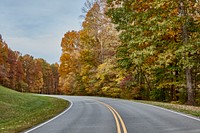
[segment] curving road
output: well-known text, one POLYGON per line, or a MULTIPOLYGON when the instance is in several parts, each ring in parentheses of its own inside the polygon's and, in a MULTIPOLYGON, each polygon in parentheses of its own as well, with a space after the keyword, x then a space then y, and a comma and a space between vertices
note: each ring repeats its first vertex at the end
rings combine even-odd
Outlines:
POLYGON ((200 133, 200 119, 187 116, 174 112, 157 107, 152 106, 125 100, 111 99, 107 98, 91 97, 64 96, 63 96, 55 96, 64 99, 71 101, 72 105, 70 108, 55 118, 43 124, 24 132, 25 133, 200 133))

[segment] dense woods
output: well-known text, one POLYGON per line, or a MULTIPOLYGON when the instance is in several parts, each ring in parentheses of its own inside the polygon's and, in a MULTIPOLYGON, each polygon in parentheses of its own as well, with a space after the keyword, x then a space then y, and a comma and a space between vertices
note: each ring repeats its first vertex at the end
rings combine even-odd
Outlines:
POLYGON ((60 84, 62 92, 66 94, 79 95, 93 95, 114 97, 136 99, 163 101, 169 102, 173 101, 193 105, 200 104, 200 2, 196 0, 145 0, 101 0, 91 1, 87 0, 83 8, 84 14, 84 19, 81 31, 68 31, 64 36, 61 44, 62 50, 62 54, 60 59, 61 63, 59 68, 60 76, 60 84))
POLYGON ((59 65, 57 64, 53 64, 51 65, 48 63, 43 59, 35 59, 31 56, 27 54, 28 55, 21 56, 23 55, 19 52, 11 50, 7 44, 3 40, 1 35, 0 38, 0 85, 8 87, 14 90, 16 90, 22 92, 41 93, 50 94, 54 94, 58 93, 59 76, 58 69, 59 65))
POLYGON ((60 60, 60 64, 49 64, 43 59, 36 59, 29 55, 22 55, 20 52, 12 51, 0 36, 0 85, 6 86, 18 91, 27 92, 52 94, 63 93, 61 94, 103 96, 120 98, 149 100, 184 103, 191 105, 200 105, 200 2, 197 0, 133 0, 86 0, 83 10, 83 16, 82 29, 78 31, 67 31, 61 41, 62 53, 60 60))

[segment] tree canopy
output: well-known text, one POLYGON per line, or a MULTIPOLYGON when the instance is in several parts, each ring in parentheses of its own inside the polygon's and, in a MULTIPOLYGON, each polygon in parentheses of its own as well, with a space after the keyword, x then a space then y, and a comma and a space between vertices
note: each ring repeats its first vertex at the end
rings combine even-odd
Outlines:
POLYGON ((83 8, 85 15, 81 31, 68 31, 62 39, 62 45, 63 52, 61 58, 60 74, 63 82, 61 86, 67 94, 90 95, 95 95, 115 97, 139 99, 163 101, 175 101, 194 105, 195 103, 200 104, 199 94, 200 96, 200 70, 199 66, 200 52, 200 3, 196 0, 191 1, 183 0, 172 1, 170 0, 120 0, 102 0, 90 1, 88 0, 83 8), (72 46, 67 48, 65 46, 72 46))

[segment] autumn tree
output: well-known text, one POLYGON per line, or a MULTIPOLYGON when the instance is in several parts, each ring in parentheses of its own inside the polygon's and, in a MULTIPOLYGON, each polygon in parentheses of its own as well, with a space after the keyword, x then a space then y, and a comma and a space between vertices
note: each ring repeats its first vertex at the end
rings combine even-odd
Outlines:
POLYGON ((179 17, 181 18, 182 22, 181 32, 182 38, 182 45, 178 51, 177 53, 181 52, 180 54, 183 56, 182 61, 184 62, 181 62, 183 65, 186 72, 186 76, 187 92, 187 104, 194 105, 195 103, 195 93, 194 95, 195 89, 192 82, 193 79, 192 78, 193 72, 197 70, 193 70, 199 67, 199 62, 195 59, 199 58, 200 53, 199 55, 200 47, 199 49, 200 26, 200 22, 199 18, 200 14, 199 5, 199 1, 186 1, 180 0, 179 17))
POLYGON ((59 85, 59 77, 60 77, 59 73, 58 69, 59 71, 59 64, 57 63, 53 64, 52 63, 51 68, 53 76, 52 92, 55 94, 56 94, 60 93, 58 89, 59 85))
POLYGON ((97 1, 93 3, 93 5, 88 11, 86 14, 85 19, 82 24, 83 28, 80 35, 81 37, 81 59, 83 65, 82 67, 82 71, 81 71, 84 81, 87 90, 94 95, 98 95, 94 93, 99 93, 100 95, 102 91, 102 87, 111 87, 107 84, 108 85, 102 85, 102 82, 97 77, 99 76, 95 76, 101 71, 98 71, 99 67, 104 66, 106 66, 114 57, 116 50, 115 50, 119 43, 118 34, 114 27, 114 24, 112 24, 110 19, 106 16, 105 11, 106 13, 107 9, 106 1, 102 0, 101 1, 97 1), (87 59, 89 60, 84 60, 87 59))
MULTIPOLYGON (((138 83, 142 90, 144 84, 148 89, 157 88, 157 89, 149 90, 151 93, 155 92, 153 95, 159 94, 155 91, 159 91, 162 93, 164 91, 168 92, 163 94, 166 98, 162 100, 174 100, 174 93, 177 88, 180 87, 183 80, 180 81, 178 77, 182 76, 183 69, 187 69, 187 67, 183 68, 180 66, 188 66, 185 64, 190 64, 189 62, 178 66, 179 61, 181 60, 180 56, 175 56, 183 47, 185 45, 198 48, 194 45, 197 40, 199 33, 197 29, 198 25, 191 16, 195 15, 190 11, 194 11, 198 14, 196 10, 190 9, 198 2, 194 1, 159 1, 155 0, 149 1, 134 1, 112 0, 107 0, 110 6, 109 15, 112 19, 114 23, 118 25, 117 28, 121 32, 120 37, 122 41, 122 45, 118 49, 117 55, 119 59, 118 61, 120 66, 130 71, 136 71, 132 74, 136 76, 139 75, 140 79, 138 83), (189 41, 195 40, 192 45, 189 41), (163 89, 163 91, 158 90, 158 88, 163 89), (167 96, 166 94, 170 94, 171 92, 171 96, 167 96), (196 27, 195 31, 192 27, 196 27), (166 73, 168 78, 165 78, 166 73), (155 76, 150 76, 153 74, 155 76), (160 79, 159 81, 156 79, 160 79)), ((188 89, 188 96, 189 104, 193 104, 194 102, 191 89, 191 83, 188 89)), ((192 79, 187 76, 191 74, 186 74, 187 81, 192 79)), ((195 50, 190 49, 195 53, 195 50)), ((160 94, 159 97, 163 97, 160 94)))
MULTIPOLYGON (((81 95, 85 94, 90 95, 99 95, 102 91, 102 86, 100 82, 97 75, 101 71, 97 71, 101 64, 106 66, 108 60, 112 58, 116 51, 115 49, 119 43, 118 34, 110 20, 105 13, 107 9, 106 2, 105 0, 101 0, 91 1, 87 0, 85 4, 84 11, 85 14, 83 23, 82 24, 83 29, 77 32, 73 31, 67 32, 62 40, 61 46, 62 46, 61 65, 60 63, 59 71, 61 76, 60 85, 64 86, 66 93, 71 94, 77 94, 81 95)), ((106 85, 109 87, 109 84, 106 85)))
POLYGON ((74 86, 76 77, 80 70, 80 66, 79 55, 80 46, 79 41, 80 43, 79 37, 79 33, 75 31, 68 31, 64 36, 61 43, 62 50, 62 54, 60 58, 61 63, 59 69, 60 75, 61 77, 60 86, 62 86, 62 91, 68 93, 74 93, 73 86, 74 86), (74 83, 70 83, 73 82, 74 82, 74 83))
POLYGON ((135 1, 131 0, 127 1, 121 0, 87 0, 83 9, 85 13, 81 31, 68 31, 63 38, 61 43, 62 49, 61 62, 59 70, 61 76, 60 85, 65 89, 61 90, 68 94, 89 95, 96 95, 116 97, 165 101, 178 101, 184 103, 193 104, 200 99, 194 97, 200 95, 199 89, 199 12, 199 1, 171 1, 167 0, 163 1, 153 0, 149 1, 141 0, 135 1))
POLYGON ((0 85, 2 85, 18 91, 25 92, 42 93, 53 94, 57 93, 59 80, 58 68, 58 64, 53 64, 51 65, 48 63, 43 59, 35 59, 31 56, 27 54, 23 56, 20 52, 14 51, 8 47, 8 46, 3 40, 1 35, 0 38, 0 85))
POLYGON ((9 78, 10 64, 8 62, 8 53, 9 49, 7 44, 3 41, 2 37, 1 36, 0 43, 0 80, 1 84, 7 87, 9 87, 10 82, 9 78))
POLYGON ((22 56, 19 52, 18 54, 17 61, 16 76, 16 90, 19 91, 23 92, 26 87, 27 84, 25 82, 25 74, 23 69, 23 65, 21 60, 22 58, 22 56))

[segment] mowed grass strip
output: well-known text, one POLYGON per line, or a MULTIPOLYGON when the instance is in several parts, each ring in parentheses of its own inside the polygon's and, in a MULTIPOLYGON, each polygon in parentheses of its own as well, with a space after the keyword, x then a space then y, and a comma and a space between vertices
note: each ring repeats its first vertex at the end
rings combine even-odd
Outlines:
POLYGON ((138 100, 135 102, 142 102, 140 103, 150 104, 156 106, 157 106, 171 110, 178 112, 179 112, 193 116, 200 118, 200 107, 198 106, 193 106, 185 105, 169 103, 158 102, 150 101, 144 101, 138 100))
POLYGON ((47 120, 55 116, 65 110, 69 104, 70 103, 66 101, 61 99, 54 98, 42 96, 38 96, 31 94, 26 94, 14 91, 4 87, 0 86, 0 132, 3 133, 16 133, 24 130, 38 124, 47 120))

